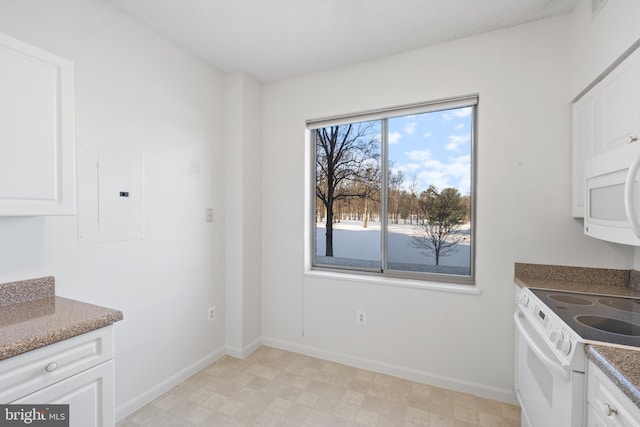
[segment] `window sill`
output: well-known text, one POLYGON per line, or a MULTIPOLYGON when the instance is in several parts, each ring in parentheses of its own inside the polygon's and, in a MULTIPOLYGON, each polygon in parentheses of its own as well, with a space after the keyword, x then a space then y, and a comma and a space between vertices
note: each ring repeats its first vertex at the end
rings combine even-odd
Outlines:
POLYGON ((345 273, 305 268, 304 276, 308 277, 355 282, 397 287, 402 287, 454 293, 473 295, 480 295, 480 289, 475 285, 448 283, 385 277, 375 275, 352 273, 345 273))

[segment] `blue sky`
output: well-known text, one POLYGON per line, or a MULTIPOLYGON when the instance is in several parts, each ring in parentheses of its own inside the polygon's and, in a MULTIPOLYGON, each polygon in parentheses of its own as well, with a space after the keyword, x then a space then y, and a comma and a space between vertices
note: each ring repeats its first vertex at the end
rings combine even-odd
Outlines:
POLYGON ((456 109, 388 119, 389 139, 389 159, 392 163, 392 173, 402 170, 405 176, 403 187, 408 191, 414 177, 417 181, 417 195, 431 184, 441 190, 446 187, 455 187, 464 195, 470 193, 471 131, 471 107, 456 109))

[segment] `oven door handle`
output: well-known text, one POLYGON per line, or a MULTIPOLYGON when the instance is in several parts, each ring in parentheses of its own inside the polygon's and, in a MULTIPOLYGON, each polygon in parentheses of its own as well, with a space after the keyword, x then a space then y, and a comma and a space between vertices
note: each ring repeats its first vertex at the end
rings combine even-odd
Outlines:
POLYGON ((533 339, 526 330, 520 319, 519 315, 521 311, 518 306, 518 310, 514 315, 514 321, 520 333, 526 341, 529 348, 531 348, 541 362, 550 370, 566 380, 570 380, 571 376, 568 367, 555 362, 544 353, 534 341, 533 339))

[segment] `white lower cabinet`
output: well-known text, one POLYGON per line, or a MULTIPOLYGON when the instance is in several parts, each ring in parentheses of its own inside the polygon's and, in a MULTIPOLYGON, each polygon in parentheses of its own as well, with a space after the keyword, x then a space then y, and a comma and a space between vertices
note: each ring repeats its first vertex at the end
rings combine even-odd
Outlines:
POLYGON ((12 402, 14 404, 69 404, 69 427, 110 427, 114 425, 114 411, 110 409, 114 407, 113 386, 113 361, 109 361, 59 382, 12 402))
POLYGON ((588 402, 588 406, 587 423, 588 427, 640 427, 640 409, 605 375, 603 371, 590 361, 588 368, 588 394, 587 398, 588 402))
POLYGON ((69 418, 71 427, 111 427, 115 424, 114 402, 113 325, 102 328, 0 361, 0 403, 25 404, 69 404, 69 418))

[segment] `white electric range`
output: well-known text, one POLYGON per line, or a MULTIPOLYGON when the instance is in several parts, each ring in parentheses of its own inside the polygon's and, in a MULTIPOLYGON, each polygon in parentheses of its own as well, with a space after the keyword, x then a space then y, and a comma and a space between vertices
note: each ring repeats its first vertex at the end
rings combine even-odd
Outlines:
POLYGON ((583 347, 587 343, 604 343, 636 349, 640 346, 640 300, 631 298, 516 287, 516 312, 514 316, 516 327, 516 390, 522 410, 522 427, 583 427, 586 396, 586 358, 583 347))

